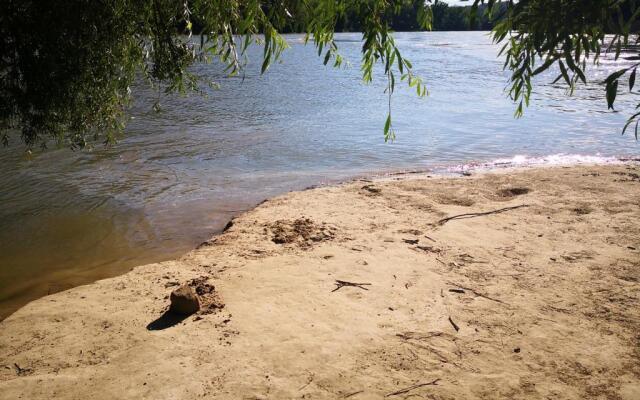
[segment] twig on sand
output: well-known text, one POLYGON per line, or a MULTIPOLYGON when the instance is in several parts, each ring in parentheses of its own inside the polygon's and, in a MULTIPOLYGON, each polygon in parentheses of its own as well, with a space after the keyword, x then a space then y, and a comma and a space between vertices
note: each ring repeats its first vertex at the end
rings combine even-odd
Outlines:
POLYGON ((496 214, 516 209, 530 206, 526 204, 522 204, 522 205, 507 207, 495 210, 485 212, 473 213, 466 213, 452 216, 444 218, 438 221, 438 225, 442 225, 449 221, 457 219, 463 219, 476 217, 488 215, 492 214, 496 214))
POLYGON ((311 384, 313 382, 314 374, 311 374, 306 384, 305 384, 298 389, 299 391, 305 388, 311 384))
MULTIPOLYGON (((471 292, 475 295, 479 297, 480 297, 503 304, 508 304, 503 301, 489 296, 475 290, 475 289, 463 286, 458 284, 454 282, 448 282, 452 285, 456 286, 461 289, 467 290, 471 292)), ((450 289, 450 291, 455 291, 454 289, 450 289)))
POLYGON ((418 336, 416 332, 407 332, 403 333, 399 333, 395 335, 404 340, 412 340, 410 339, 418 340, 422 340, 429 339, 429 338, 442 336, 443 332, 430 332, 426 335, 420 336, 418 336))
POLYGON ((345 286, 357 287, 364 290, 369 290, 363 286, 368 286, 372 284, 370 283, 358 283, 340 280, 335 280, 336 288, 331 292, 334 292, 340 289, 345 286))
POLYGON ((344 396, 342 397, 344 398, 348 398, 364 392, 364 390, 360 390, 358 391, 357 391, 347 394, 344 396))
POLYGON ((403 394, 415 389, 426 386, 431 385, 437 385, 437 382, 441 380, 439 378, 430 382, 417 384, 397 391, 386 394, 385 397, 388 397, 403 394))
POLYGON ((417 249, 427 252, 438 254, 442 251, 441 250, 433 247, 431 246, 416 246, 416 250, 417 249))
POLYGON ((456 331, 457 332, 458 332, 460 328, 459 327, 452 319, 449 315, 449 318, 448 319, 451 324, 456 331))
POLYGON ((20 376, 24 375, 32 371, 30 368, 24 368, 20 367, 17 363, 14 363, 14 365, 16 372, 17 375, 20 376))

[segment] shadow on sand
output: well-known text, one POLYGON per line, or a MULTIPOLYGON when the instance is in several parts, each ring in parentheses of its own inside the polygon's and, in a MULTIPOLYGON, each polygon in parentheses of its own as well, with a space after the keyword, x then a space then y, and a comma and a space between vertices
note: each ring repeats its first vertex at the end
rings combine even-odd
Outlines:
POLYGON ((156 330, 163 330, 169 328, 178 324, 184 320, 188 317, 188 315, 178 314, 167 310, 157 319, 148 324, 146 328, 151 331, 156 330))

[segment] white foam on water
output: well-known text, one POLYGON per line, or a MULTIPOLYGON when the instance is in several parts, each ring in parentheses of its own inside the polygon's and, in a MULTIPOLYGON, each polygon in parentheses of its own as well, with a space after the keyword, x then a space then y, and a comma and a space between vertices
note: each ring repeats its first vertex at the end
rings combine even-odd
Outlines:
POLYGON ((606 165, 619 164, 631 161, 640 161, 637 159, 632 159, 608 156, 559 153, 537 157, 525 155, 516 155, 510 158, 501 158, 486 162, 475 162, 457 165, 446 168, 447 172, 456 172, 460 173, 485 171, 495 169, 541 167, 549 166, 590 165, 606 165))

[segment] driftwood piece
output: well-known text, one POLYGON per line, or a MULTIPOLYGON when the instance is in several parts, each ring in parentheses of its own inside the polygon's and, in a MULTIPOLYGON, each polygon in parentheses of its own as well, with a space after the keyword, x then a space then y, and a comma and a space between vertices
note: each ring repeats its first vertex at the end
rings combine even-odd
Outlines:
POLYGON ((526 204, 522 204, 522 205, 507 207, 495 210, 484 212, 472 213, 468 213, 460 214, 444 218, 438 221, 438 225, 443 225, 447 222, 452 220, 461 219, 471 218, 493 214, 497 214, 516 209, 530 206, 526 204))
POLYGON ((336 288, 331 292, 334 292, 346 286, 357 287, 364 290, 368 290, 365 286, 369 286, 372 284, 370 283, 358 283, 340 280, 336 280, 335 282, 336 288))
POLYGON ((386 394, 385 397, 388 397, 403 394, 421 387, 432 385, 437 385, 437 382, 441 380, 439 378, 429 382, 416 384, 400 390, 386 394))
POLYGON ((356 391, 348 394, 342 397, 344 398, 348 398, 364 392, 364 390, 358 390, 360 391, 356 391))

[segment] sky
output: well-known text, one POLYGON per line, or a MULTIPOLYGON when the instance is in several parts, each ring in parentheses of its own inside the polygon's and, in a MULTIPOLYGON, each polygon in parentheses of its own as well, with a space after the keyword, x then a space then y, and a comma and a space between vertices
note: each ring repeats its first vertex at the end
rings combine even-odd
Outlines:
POLYGON ((456 6, 472 5, 474 1, 470 0, 465 0, 467 1, 461 0, 441 0, 444 2, 448 3, 449 5, 456 6))
POLYGON ((466 6, 473 5, 474 1, 475 0, 438 0, 447 3, 452 6, 466 6))

